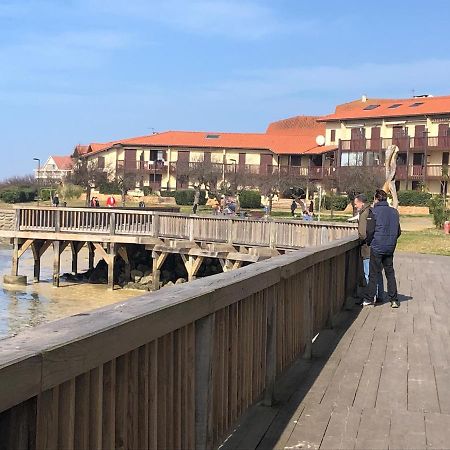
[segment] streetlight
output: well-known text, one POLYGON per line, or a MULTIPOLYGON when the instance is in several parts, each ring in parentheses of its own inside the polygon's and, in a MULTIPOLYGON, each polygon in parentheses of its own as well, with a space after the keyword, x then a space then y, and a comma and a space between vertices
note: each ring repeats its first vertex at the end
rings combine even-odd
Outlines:
POLYGON ((319 185, 317 187, 319 190, 319 197, 318 214, 318 221, 320 221, 321 215, 321 210, 322 192, 322 187, 323 186, 319 185))
POLYGON ((40 164, 41 162, 39 158, 33 158, 34 161, 37 161, 38 165, 38 167, 36 175, 38 191, 37 206, 41 205, 40 204, 40 164))

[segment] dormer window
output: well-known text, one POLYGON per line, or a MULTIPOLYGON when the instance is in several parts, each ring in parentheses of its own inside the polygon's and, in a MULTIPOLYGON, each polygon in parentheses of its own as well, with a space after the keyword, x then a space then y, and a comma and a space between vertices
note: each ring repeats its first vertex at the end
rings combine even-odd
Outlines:
POLYGON ((367 110, 372 110, 377 108, 381 105, 377 104, 371 104, 362 109, 367 110))

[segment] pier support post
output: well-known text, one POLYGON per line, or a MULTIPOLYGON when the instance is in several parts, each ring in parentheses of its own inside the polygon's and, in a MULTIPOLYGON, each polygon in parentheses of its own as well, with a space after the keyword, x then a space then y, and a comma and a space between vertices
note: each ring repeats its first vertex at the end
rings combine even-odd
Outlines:
POLYGON ((70 242, 70 243, 72 255, 72 272, 75 276, 78 272, 78 255, 80 251, 84 244, 84 242, 72 242, 74 241, 70 242))
POLYGON ((89 242, 88 245, 89 254, 88 259, 88 267, 91 271, 94 267, 95 251, 95 246, 92 244, 94 243, 89 242))
POLYGON ((18 276, 19 258, 19 239, 14 237, 13 242, 13 251, 12 262, 11 275, 14 276, 18 276))
POLYGON ((168 255, 168 253, 161 252, 157 251, 153 251, 152 254, 153 262, 152 269, 153 289, 154 291, 159 290, 160 286, 160 270, 166 259, 168 255))
POLYGON ((122 245, 117 249, 117 254, 122 258, 125 263, 125 277, 128 282, 131 278, 131 265, 129 259, 126 245, 122 245))
POLYGON ((59 287, 60 283, 60 270, 61 242, 59 241, 54 241, 53 244, 54 255, 53 264, 53 286, 58 287, 59 287))
POLYGON ((31 246, 33 254, 34 264, 34 273, 33 282, 36 283, 40 281, 40 272, 41 260, 42 256, 49 247, 51 245, 51 241, 45 240, 35 240, 31 246))
POLYGON ((114 243, 110 243, 109 246, 109 257, 107 263, 108 261, 108 288, 112 290, 114 289, 114 266, 116 254, 116 244, 114 243))

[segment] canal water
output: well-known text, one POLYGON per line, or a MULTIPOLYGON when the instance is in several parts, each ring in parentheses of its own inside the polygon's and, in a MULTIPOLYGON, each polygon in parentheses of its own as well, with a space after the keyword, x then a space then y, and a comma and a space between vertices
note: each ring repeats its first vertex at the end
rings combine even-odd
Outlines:
MULTIPOLYGON (((48 253, 44 254, 41 264, 41 283, 33 283, 33 260, 31 250, 29 250, 21 257, 19 267, 19 275, 28 275, 28 286, 12 286, 3 284, 3 274, 10 274, 12 250, 9 245, 0 245, 0 339, 13 336, 28 328, 50 321, 87 311, 130 298, 142 295, 142 291, 124 290, 109 291, 105 285, 99 285, 69 282, 62 282, 58 289, 52 286, 52 258, 53 252, 49 248, 48 253)), ((71 254, 69 250, 62 253, 61 273, 70 272, 71 268, 71 254)), ((87 270, 88 264, 88 254, 83 247, 79 256, 79 271, 87 270)))

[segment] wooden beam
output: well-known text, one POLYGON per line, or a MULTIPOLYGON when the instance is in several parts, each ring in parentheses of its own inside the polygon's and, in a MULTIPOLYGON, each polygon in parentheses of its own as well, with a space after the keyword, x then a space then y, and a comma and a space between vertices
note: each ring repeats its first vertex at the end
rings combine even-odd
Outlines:
POLYGON ((72 272, 75 276, 78 272, 78 254, 80 250, 83 246, 85 242, 75 242, 71 241, 70 243, 72 255, 72 272))
POLYGON ((18 258, 19 258, 24 254, 27 249, 31 247, 34 241, 34 239, 27 239, 20 247, 18 253, 18 258))
POLYGON ((113 290, 114 288, 114 265, 116 253, 116 244, 112 243, 111 243, 109 247, 109 253, 108 258, 106 261, 108 264, 108 285, 109 289, 113 290))
POLYGON ((92 242, 89 242, 87 243, 89 252, 88 261, 88 266, 91 271, 94 267, 95 255, 95 247, 92 242))
POLYGON ((124 260, 125 264, 125 277, 128 282, 131 278, 131 267, 128 254, 127 249, 125 245, 121 245, 117 250, 117 254, 124 260))
POLYGON ((192 276, 195 277, 204 259, 202 256, 198 256, 194 261, 193 265, 192 266, 192 276))
POLYGON ((11 274, 12 276, 16 276, 18 275, 19 257, 19 239, 14 237, 13 242, 13 250, 12 263, 11 274))
MULTIPOLYGON (((110 256, 111 255, 107 253, 103 247, 101 243, 94 242, 93 245, 103 259, 109 264, 110 256)), ((112 243, 110 245, 114 248, 114 245, 116 244, 112 243)))

